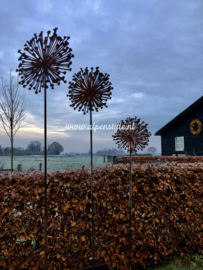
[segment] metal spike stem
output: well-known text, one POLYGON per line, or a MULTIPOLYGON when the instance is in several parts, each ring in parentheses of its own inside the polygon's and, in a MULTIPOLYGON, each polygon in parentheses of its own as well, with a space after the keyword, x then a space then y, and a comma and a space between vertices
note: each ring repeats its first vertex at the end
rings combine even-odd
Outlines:
POLYGON ((47 169, 47 158, 46 160, 47 152, 47 113, 46 96, 46 72, 44 75, 44 178, 45 198, 45 220, 44 218, 45 222, 45 245, 44 250, 45 248, 44 259, 44 269, 47 270, 47 264, 46 266, 47 258, 46 250, 47 242, 47 213, 46 196, 46 185, 47 173, 46 175, 47 169))
POLYGON ((132 159, 131 154, 132 156, 131 146, 130 149, 130 165, 129 180, 129 270, 131 270, 131 255, 130 257, 131 253, 131 212, 132 196, 132 176, 131 171, 132 163, 132 159))
POLYGON ((131 253, 131 204, 129 207, 129 270, 131 270, 131 255, 130 257, 131 253))
POLYGON ((11 133, 11 170, 13 173, 13 99, 12 101, 12 115, 10 119, 10 123, 11 133))
POLYGON ((129 180, 129 203, 130 207, 132 203, 132 176, 131 172, 132 166, 132 152, 130 147, 130 165, 129 180))
POLYGON ((92 209, 92 253, 93 263, 93 267, 95 266, 94 263, 94 229, 93 212, 93 160, 92 153, 93 155, 92 147, 93 149, 92 144, 92 105, 90 100, 90 144, 91 160, 91 193, 92 209))

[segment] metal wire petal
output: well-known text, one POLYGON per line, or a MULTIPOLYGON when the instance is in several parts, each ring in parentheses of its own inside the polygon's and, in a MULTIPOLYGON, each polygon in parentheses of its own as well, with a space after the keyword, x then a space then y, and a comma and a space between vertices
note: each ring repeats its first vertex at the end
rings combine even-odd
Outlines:
POLYGON ((45 36, 43 40, 43 32, 41 32, 38 37, 35 33, 33 38, 24 45, 24 49, 27 53, 23 52, 23 54, 19 49, 18 51, 21 55, 18 60, 21 61, 18 67, 17 71, 22 80, 18 83, 25 87, 29 85, 29 90, 34 89, 36 94, 42 90, 40 89, 45 87, 43 79, 45 73, 46 75, 46 88, 48 88, 48 83, 53 90, 54 88, 54 83, 60 84, 61 80, 66 84, 65 75, 67 70, 71 71, 70 67, 72 63, 70 59, 75 56, 71 53, 72 49, 68 47, 69 43, 68 41, 70 37, 66 36, 62 38, 56 34, 58 28, 55 28, 52 36, 50 36, 51 31, 47 31, 47 36, 45 36))
POLYGON ((112 94, 111 90, 113 89, 109 80, 109 75, 105 73, 105 74, 99 72, 99 67, 96 67, 95 72, 93 67, 90 72, 87 67, 83 71, 82 67, 79 72, 73 75, 72 82, 69 82, 69 92, 68 96, 72 103, 70 106, 80 111, 82 110, 85 115, 90 109, 90 103, 93 112, 94 108, 97 112, 99 108, 107 107, 106 103, 108 99, 111 99, 111 94, 112 94))
POLYGON ((128 117, 125 121, 125 123, 122 119, 120 124, 119 122, 119 128, 115 134, 116 135, 112 135, 114 141, 115 140, 116 140, 116 144, 118 144, 118 148, 123 148, 129 152, 130 150, 135 152, 136 154, 137 150, 142 150, 148 144, 149 140, 148 138, 152 135, 151 134, 147 129, 147 124, 144 125, 144 122, 140 123, 140 119, 137 119, 137 117, 133 118, 128 117))

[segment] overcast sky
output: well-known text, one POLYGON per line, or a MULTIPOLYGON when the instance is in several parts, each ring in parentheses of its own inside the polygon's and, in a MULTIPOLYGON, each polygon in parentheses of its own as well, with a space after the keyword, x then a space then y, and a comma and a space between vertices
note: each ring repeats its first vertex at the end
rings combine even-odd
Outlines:
MULTIPOLYGON (((153 135, 161 128, 203 95, 203 0, 197 0, 110 0, 56 0, 33 1, 25 0, 1 0, 0 19, 0 77, 9 81, 9 68, 13 69, 13 76, 17 77, 18 59, 20 55, 16 51, 23 50, 24 44, 33 37, 35 32, 37 36, 42 30, 45 34, 49 29, 53 34, 53 29, 57 26, 59 36, 70 36, 69 42, 75 56, 72 60, 72 71, 66 74, 67 82, 71 81, 74 73, 79 72, 80 68, 99 66, 100 72, 110 74, 110 81, 113 87, 111 99, 107 101, 108 107, 93 113, 93 124, 98 125, 117 125, 128 117, 137 117, 148 124, 148 129, 152 134, 149 140, 149 144, 142 152, 144 153, 148 147, 153 146, 157 148, 157 153, 161 152, 161 137, 153 135)), ((47 106, 48 144, 57 141, 64 147, 65 152, 87 152, 90 148, 89 130, 64 130, 66 125, 80 125, 89 124, 89 114, 84 115, 70 107, 71 102, 68 97, 68 85, 62 82, 60 86, 56 85, 54 90, 48 89, 47 106)), ((44 146, 44 97, 43 92, 36 95, 34 90, 30 91, 26 88, 20 87, 20 91, 27 99, 27 116, 24 122, 26 126, 18 131, 14 139, 14 146, 26 148, 29 142, 33 140, 39 140, 44 146)), ((93 135, 93 152, 107 148, 118 148, 112 137, 114 130, 97 130, 93 135)), ((0 125, 0 143, 3 147, 10 146, 9 138, 0 125)))

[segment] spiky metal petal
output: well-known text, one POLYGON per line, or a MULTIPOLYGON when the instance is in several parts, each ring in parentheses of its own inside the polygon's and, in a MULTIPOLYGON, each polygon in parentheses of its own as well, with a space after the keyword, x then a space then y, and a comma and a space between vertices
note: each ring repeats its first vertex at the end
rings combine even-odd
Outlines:
POLYGON ((93 112, 94 108, 97 112, 99 108, 103 109, 103 106, 107 107, 106 103, 108 99, 111 99, 110 95, 112 94, 111 91, 114 87, 111 87, 111 83, 109 81, 109 77, 110 75, 99 72, 99 67, 96 67, 96 70, 92 67, 89 73, 87 66, 84 71, 81 67, 81 69, 78 73, 73 75, 73 82, 69 82, 69 94, 67 95, 73 104, 69 105, 75 109, 79 108, 79 111, 83 110, 83 114, 87 114, 90 109, 90 103, 93 112))
POLYGON ((116 144, 118 144, 118 148, 124 148, 128 153, 131 149, 131 151, 136 153, 138 149, 139 150, 141 150, 146 147, 144 146, 148 144, 149 140, 148 139, 151 135, 151 133, 146 128, 148 124, 144 124, 144 122, 140 123, 140 117, 138 120, 137 117, 133 118, 128 117, 125 121, 125 123, 122 119, 120 124, 119 122, 119 128, 115 134, 116 135, 112 135, 113 139, 117 141, 116 144))
POLYGON ((56 34, 57 28, 55 28, 52 36, 50 36, 51 31, 47 31, 47 35, 43 40, 43 32, 40 33, 38 37, 34 33, 34 37, 24 45, 24 49, 28 54, 24 52, 18 51, 21 55, 18 60, 21 61, 18 67, 17 71, 22 80, 18 83, 25 87, 29 84, 29 90, 34 89, 36 94, 41 91, 41 88, 44 88, 44 75, 46 75, 46 88, 48 88, 48 82, 50 85, 51 89, 54 89, 54 83, 60 85, 60 81, 67 82, 62 74, 65 75, 67 70, 71 71, 70 65, 72 64, 71 59, 75 55, 71 54, 72 49, 68 47, 69 43, 68 41, 70 37, 66 37, 62 38, 56 34))

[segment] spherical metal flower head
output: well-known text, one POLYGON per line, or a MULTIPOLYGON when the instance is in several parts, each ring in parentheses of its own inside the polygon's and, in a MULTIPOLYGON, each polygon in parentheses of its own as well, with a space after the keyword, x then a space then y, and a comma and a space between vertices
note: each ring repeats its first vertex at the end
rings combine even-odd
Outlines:
POLYGON ((71 68, 69 68, 72 63, 70 60, 75 55, 71 54, 72 49, 67 45, 69 45, 68 41, 69 37, 64 36, 63 40, 60 36, 57 36, 56 32, 58 28, 55 28, 52 36, 50 36, 51 31, 47 31, 47 36, 43 39, 43 32, 40 33, 38 37, 34 33, 34 37, 24 45, 24 50, 30 54, 22 53, 20 50, 18 51, 21 55, 18 60, 21 61, 16 71, 18 72, 22 79, 19 83, 25 87, 29 84, 29 90, 34 89, 36 94, 42 90, 40 89, 45 87, 44 82, 44 76, 46 76, 46 88, 48 88, 47 83, 51 84, 50 85, 51 89, 54 89, 54 83, 60 85, 60 81, 66 83, 65 76, 61 76, 61 73, 65 75, 67 70, 71 71, 71 68))
POLYGON ((114 87, 111 87, 111 83, 109 81, 109 75, 105 73, 105 74, 99 72, 99 67, 96 67, 96 69, 94 72, 92 67, 90 73, 87 67, 83 72, 83 69, 76 74, 73 75, 73 82, 69 82, 69 93, 67 96, 71 100, 72 104, 69 106, 74 107, 74 110, 79 107, 79 111, 83 110, 83 114, 87 114, 89 109, 94 110, 98 111, 98 108, 103 108, 103 106, 107 107, 106 103, 108 99, 111 99, 110 95, 112 94, 111 91, 114 87))
POLYGON ((116 144, 118 144, 118 148, 123 148, 128 151, 127 152, 131 151, 136 153, 138 151, 136 150, 141 150, 147 145, 148 145, 149 140, 148 139, 151 135, 151 133, 146 128, 148 124, 144 124, 144 122, 140 123, 140 119, 137 119, 137 117, 133 118, 127 118, 124 123, 122 119, 120 124, 119 122, 119 128, 115 134, 116 135, 112 135, 113 139, 117 141, 116 144))

